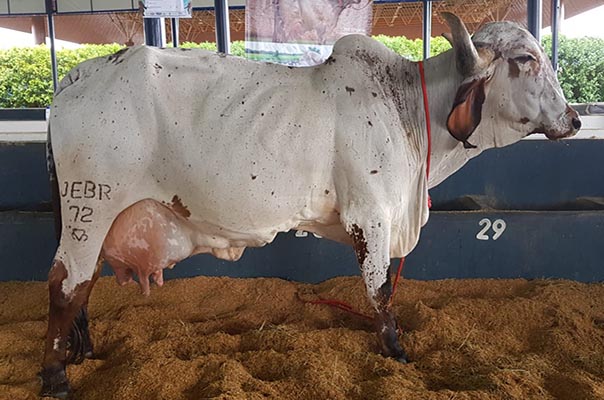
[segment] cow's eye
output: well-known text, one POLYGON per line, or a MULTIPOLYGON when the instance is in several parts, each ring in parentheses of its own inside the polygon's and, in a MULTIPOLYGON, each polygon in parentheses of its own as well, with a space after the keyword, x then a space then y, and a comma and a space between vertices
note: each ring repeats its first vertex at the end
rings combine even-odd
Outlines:
POLYGON ((536 59, 533 55, 529 54, 525 54, 520 56, 514 57, 514 59, 515 61, 521 63, 526 63, 530 61, 536 61, 536 59))

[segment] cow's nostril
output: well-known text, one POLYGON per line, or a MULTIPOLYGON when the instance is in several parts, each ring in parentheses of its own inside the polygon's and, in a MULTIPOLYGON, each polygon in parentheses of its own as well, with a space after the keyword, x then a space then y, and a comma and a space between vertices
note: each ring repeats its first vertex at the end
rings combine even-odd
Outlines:
POLYGON ((571 122, 574 129, 579 130, 581 128, 582 124, 580 119, 576 118, 572 118, 572 122, 571 122))

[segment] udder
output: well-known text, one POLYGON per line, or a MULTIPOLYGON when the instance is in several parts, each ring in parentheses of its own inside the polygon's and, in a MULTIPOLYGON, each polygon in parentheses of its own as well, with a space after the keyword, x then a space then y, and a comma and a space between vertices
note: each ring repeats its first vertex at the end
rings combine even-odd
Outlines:
POLYGON ((133 275, 137 275, 142 292, 147 296, 150 292, 150 278, 159 286, 163 285, 163 268, 171 268, 177 263, 195 254, 210 253, 219 258, 236 262, 242 255, 246 247, 230 247, 227 237, 220 241, 222 245, 217 247, 215 235, 204 233, 203 229, 192 224, 188 219, 191 215, 175 195, 172 204, 165 205, 154 200, 148 199, 137 202, 120 213, 113 223, 105 239, 102 250, 102 256, 110 264, 120 285, 124 285, 133 281, 133 275))
POLYGON ((192 230, 185 218, 179 215, 172 209, 154 200, 142 200, 121 212, 114 222, 103 244, 102 255, 114 270, 118 282, 121 286, 133 281, 133 274, 138 275, 138 281, 144 294, 150 294, 150 277, 159 286, 163 286, 163 269, 172 267, 178 262, 192 255, 195 251, 195 245, 192 240, 192 230))

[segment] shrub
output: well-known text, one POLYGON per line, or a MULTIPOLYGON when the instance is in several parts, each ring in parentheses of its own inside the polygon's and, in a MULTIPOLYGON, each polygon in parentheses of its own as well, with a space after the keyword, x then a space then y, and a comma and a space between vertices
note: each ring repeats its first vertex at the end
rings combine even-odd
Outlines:
MULTIPOLYGON (((34 107, 45 107, 50 104, 52 97, 52 77, 50 61, 50 51, 44 44, 35 47, 23 48, 14 48, 0 51, 0 107, 5 108, 34 107)), ((74 50, 61 50, 57 51, 58 74, 60 79, 76 65, 85 60, 114 53, 123 46, 115 44, 110 45, 86 45, 74 50)))
MULTIPOLYGON (((417 61, 423 59, 423 42, 420 38, 414 40, 403 37, 393 37, 382 35, 376 35, 374 38, 398 54, 413 61, 417 61)), ((445 38, 441 37, 432 37, 430 44, 430 55, 433 56, 437 55, 451 48, 451 46, 445 38)))

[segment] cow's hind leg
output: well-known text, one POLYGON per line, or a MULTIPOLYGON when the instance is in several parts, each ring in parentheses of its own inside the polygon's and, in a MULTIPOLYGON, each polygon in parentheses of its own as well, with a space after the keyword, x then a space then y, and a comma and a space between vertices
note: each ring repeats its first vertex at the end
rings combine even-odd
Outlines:
POLYGON ((88 223, 83 227, 63 229, 59 247, 49 274, 49 316, 44 357, 40 376, 42 380, 41 395, 65 399, 69 394, 70 390, 65 370, 68 361, 78 361, 86 352, 87 343, 90 344, 85 313, 87 301, 95 279, 100 251, 106 234, 114 217, 113 215, 106 215, 102 218, 103 212, 95 213, 99 218, 88 223))
MULTIPOLYGON (((383 355, 393 358, 401 362, 407 362, 407 357, 398 340, 396 319, 390 307, 390 299, 392 292, 392 288, 389 271, 390 261, 390 224, 386 218, 365 219, 352 216, 346 219, 345 226, 352 238, 355 251, 365 283, 369 299, 376 312, 376 330, 383 355)), ((363 213, 354 213, 358 215, 371 215, 363 213)))
POLYGON ((102 269, 102 259, 99 258, 94 275, 88 287, 88 292, 86 296, 85 301, 73 321, 70 333, 67 340, 67 354, 66 363, 79 364, 86 358, 92 358, 93 354, 93 344, 89 334, 88 311, 88 302, 91 291, 99 276, 102 269))

